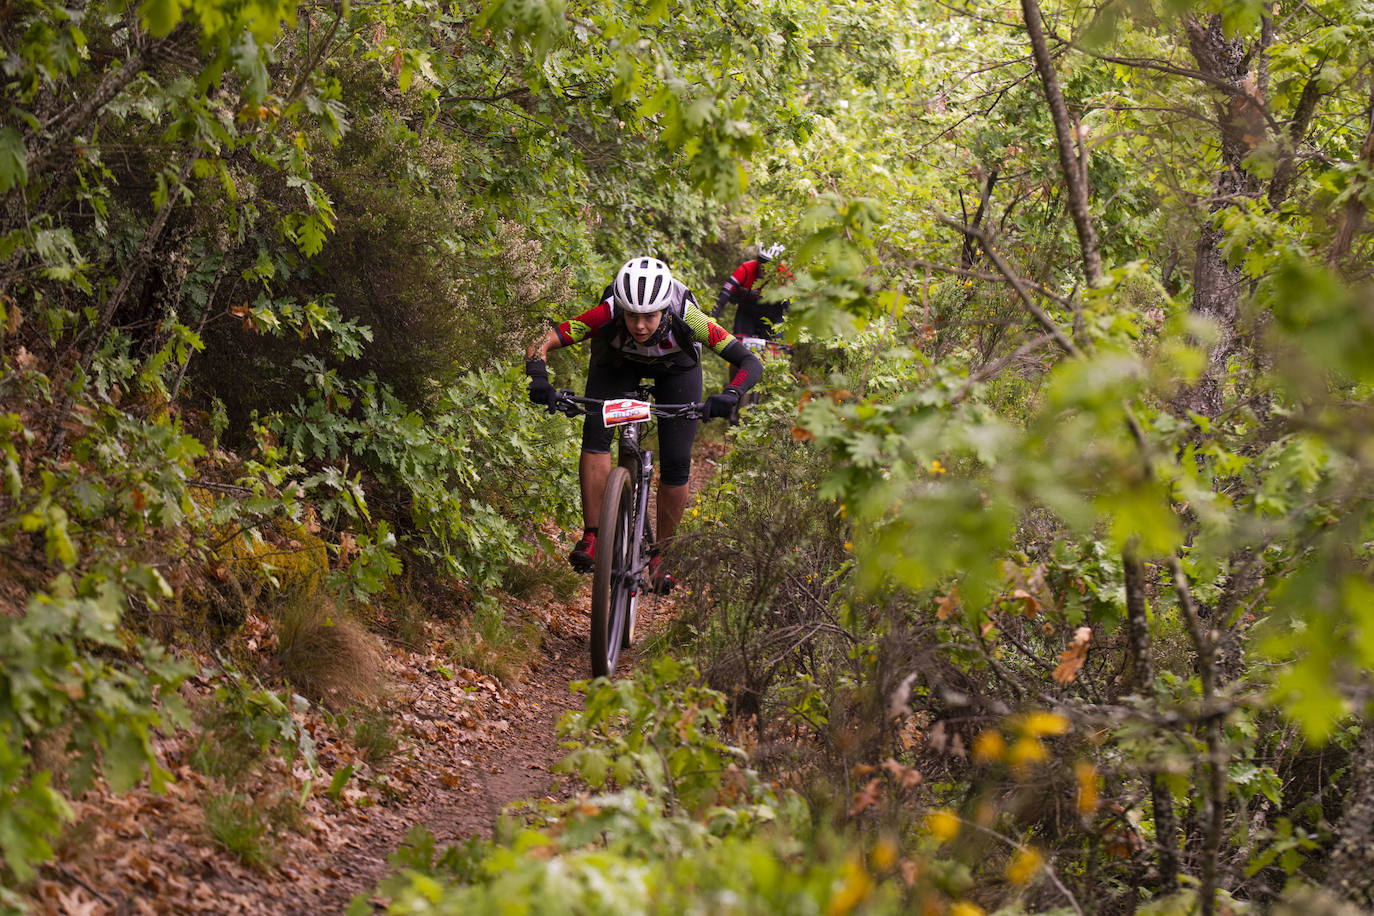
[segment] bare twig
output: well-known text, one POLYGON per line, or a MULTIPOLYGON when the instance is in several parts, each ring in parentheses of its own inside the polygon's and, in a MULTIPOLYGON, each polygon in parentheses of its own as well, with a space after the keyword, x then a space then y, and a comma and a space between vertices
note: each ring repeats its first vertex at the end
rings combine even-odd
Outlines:
MULTIPOLYGON (((226 255, 221 261, 209 294, 203 307, 202 314, 197 329, 197 337, 202 334, 213 309, 213 304, 219 288, 228 266, 229 259, 226 255)), ((180 366, 169 396, 169 401, 176 402, 190 362, 192 358, 193 352, 188 350, 186 358, 180 366)))
POLYGON ((69 140, 87 127, 97 114, 141 73, 154 65, 166 55, 175 51, 192 30, 184 22, 166 36, 136 49, 118 68, 108 71, 93 90, 49 120, 44 126, 53 128, 53 132, 46 140, 27 160, 26 167, 30 176, 46 172, 53 157, 66 148, 69 140))
POLYGON ((81 875, 61 864, 54 864, 53 868, 65 878, 80 886, 111 909, 116 909, 116 903, 83 879, 81 875))
MULTIPOLYGON (((1146 600, 1145 569, 1133 542, 1122 553, 1126 595, 1128 641, 1133 669, 1132 687, 1144 698, 1152 690, 1154 677, 1146 600)), ((1171 791, 1158 773, 1151 772, 1148 777, 1149 787, 1155 823, 1162 893, 1168 894, 1176 890, 1180 866, 1176 819, 1171 791)), ((1143 447, 1143 433, 1133 415, 1128 411, 1133 430, 1143 447)))
MULTIPOLYGON (((955 267, 917 258, 907 260, 911 265, 958 276, 990 282, 999 282, 1005 279, 1005 275, 955 267)), ((1042 285, 1023 277, 1022 282, 1039 296, 1050 300, 1067 309, 1072 309, 1072 303, 1063 297, 1050 291, 1042 285)))
POLYGON ((253 490, 242 486, 202 480, 188 480, 188 486, 247 498, 253 495, 253 490))
POLYGON ((942 223, 977 238, 989 258, 1019 295, 1027 309, 1046 332, 1070 356, 1082 356, 1081 352, 1054 320, 1033 299, 1025 281, 1014 272, 991 243, 986 232, 942 216, 936 216, 942 223))
POLYGON ((988 363, 969 375, 964 384, 952 399, 952 403, 960 403, 969 395, 974 385, 996 375, 1005 368, 1044 346, 1051 341, 1050 335, 1042 334, 1023 344, 1014 351, 988 363))
POLYGON ((319 44, 313 53, 308 55, 306 65, 302 68, 280 108, 284 109, 295 102, 304 92, 310 75, 319 65, 328 51, 344 19, 344 6, 341 2, 338 7, 336 15, 329 32, 319 44))
MULTIPOLYGON (((115 314, 136 282, 142 279, 162 234, 177 198, 176 188, 168 188, 165 199, 145 233, 143 240, 115 289, 104 304, 78 360, 77 376, 86 375, 115 314)), ((65 425, 73 404, 74 396, 70 384, 52 417, 48 449, 50 455, 58 455, 65 444, 67 430, 65 425)), ((197 157, 194 147, 185 156, 177 177, 178 184, 185 182, 197 157)), ((70 352, 69 348, 59 362, 64 361, 70 352)))
MULTIPOLYGON (((1204 722, 1208 749, 1209 783, 1200 882, 1198 892, 1202 916, 1210 916, 1214 911, 1219 875, 1219 855, 1224 824, 1228 755, 1222 742, 1221 715, 1213 715, 1204 722)), ((1204 706, 1211 704, 1216 697, 1217 677, 1214 641, 1205 629, 1185 572, 1177 556, 1170 556, 1169 563, 1175 588, 1188 631, 1198 657, 1199 675, 1204 706)))
MULTIPOLYGON (((1042 865, 1043 870, 1050 880, 1063 895, 1078 916, 1083 916, 1083 911, 1076 898, 1062 882, 1048 859, 1042 865)), ((1033 852, 1028 847, 1009 837, 974 821, 959 818, 962 823, 999 840, 1020 851, 1027 853, 1033 852)))

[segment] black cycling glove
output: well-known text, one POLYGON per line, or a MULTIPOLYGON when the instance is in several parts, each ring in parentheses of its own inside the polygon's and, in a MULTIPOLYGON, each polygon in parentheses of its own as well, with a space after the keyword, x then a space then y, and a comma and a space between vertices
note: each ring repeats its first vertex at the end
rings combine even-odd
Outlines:
POLYGON ((705 402, 704 415, 706 419, 719 418, 727 418, 731 415, 741 396, 740 390, 733 386, 727 386, 721 393, 710 395, 705 402))
POLYGON ((532 404, 547 406, 552 406, 556 394, 555 389, 549 381, 546 365, 543 360, 526 360, 525 371, 530 380, 529 389, 529 399, 532 404))
POLYGON ((727 283, 720 291, 717 295, 715 305, 711 313, 711 318, 719 318, 730 299, 730 294, 732 287, 732 283, 727 283))

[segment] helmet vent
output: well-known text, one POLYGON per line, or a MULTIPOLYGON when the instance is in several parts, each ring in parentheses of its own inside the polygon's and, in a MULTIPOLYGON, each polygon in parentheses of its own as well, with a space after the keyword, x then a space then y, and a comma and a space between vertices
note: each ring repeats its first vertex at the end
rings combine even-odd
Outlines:
POLYGON ((626 262, 617 275, 613 285, 617 307, 629 312, 647 313, 660 311, 671 304, 673 279, 670 270, 663 261, 651 257, 639 257, 626 262))

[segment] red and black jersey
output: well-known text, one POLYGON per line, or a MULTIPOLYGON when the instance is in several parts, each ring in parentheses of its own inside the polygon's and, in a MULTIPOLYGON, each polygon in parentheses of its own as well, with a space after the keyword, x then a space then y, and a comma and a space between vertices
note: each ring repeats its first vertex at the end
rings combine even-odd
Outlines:
POLYGON ((773 327, 781 323, 790 302, 764 302, 761 293, 769 284, 782 285, 792 282, 793 273, 781 261, 760 261, 753 259, 740 264, 726 280, 718 294, 712 316, 720 318, 727 303, 733 301, 737 305, 734 329, 736 335, 765 337, 771 339, 773 327))
POLYGON ((781 262, 772 261, 760 263, 756 258, 745 262, 738 266, 726 282, 727 287, 732 285, 736 288, 753 290, 757 282, 759 293, 771 281, 788 284, 793 278, 792 272, 781 262))
POLYGON ((668 310, 669 326, 644 345, 636 341, 618 318, 610 287, 597 305, 574 318, 559 323, 555 328, 561 344, 567 346, 588 339, 593 341, 593 360, 639 362, 651 368, 690 368, 699 363, 702 345, 732 364, 737 369, 729 383, 747 391, 762 375, 762 366, 755 355, 724 328, 699 309, 692 293, 678 281, 674 281, 673 298, 668 310))

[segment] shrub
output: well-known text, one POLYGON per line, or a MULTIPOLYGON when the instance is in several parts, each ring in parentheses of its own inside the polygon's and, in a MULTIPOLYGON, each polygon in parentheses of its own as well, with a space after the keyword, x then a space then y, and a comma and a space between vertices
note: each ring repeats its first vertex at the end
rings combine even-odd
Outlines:
POLYGON ((354 742, 367 761, 375 766, 386 762, 394 755, 400 744, 400 739, 395 729, 395 721, 386 710, 369 707, 354 711, 353 732, 354 742))
POLYGON ((541 644, 541 630, 533 620, 505 613, 493 599, 479 604, 471 615, 463 621, 449 645, 452 658, 457 665, 490 674, 505 682, 512 680, 538 651, 541 644))
POLYGON ((275 849, 272 839, 272 826, 268 815, 258 808, 249 797, 232 792, 207 795, 203 803, 206 828, 212 838, 243 863, 264 872, 275 856, 275 849))
POLYGON ((40 743, 63 764, 65 789, 80 792, 100 773, 116 791, 126 791, 147 775, 156 789, 172 777, 161 765, 153 747, 153 735, 187 720, 176 689, 193 670, 154 645, 122 642, 119 626, 130 596, 110 581, 73 583, 64 573, 54 584, 54 594, 33 596, 24 617, 0 619, 0 785, 0 853, 9 874, 22 881, 32 875, 33 864, 51 855, 49 842, 72 812, 53 784, 53 772, 31 759, 29 749, 40 743))
MULTIPOLYGON (((379 506, 406 552, 441 574, 465 579, 476 594, 497 585, 506 567, 523 561, 532 553, 534 525, 547 519, 570 520, 576 511, 576 436, 530 408, 510 406, 524 402, 524 377, 514 365, 501 372, 470 373, 461 384, 445 390, 431 411, 408 410, 387 387, 372 381, 351 383, 316 365, 318 385, 288 413, 269 418, 263 431, 280 436, 284 447, 310 465, 325 467, 318 473, 292 472, 309 491, 336 507, 325 523, 344 524, 350 511, 365 526, 368 517, 347 502, 362 491, 349 465, 360 464, 391 500, 379 506)), ((384 541, 382 522, 377 522, 373 542, 384 541)), ((381 580, 365 583, 374 592, 382 588, 381 580)), ((377 570, 383 579, 400 567, 377 570)), ((353 582, 361 579, 349 566, 353 582)))
POLYGON ((733 710, 744 718, 762 713, 774 684, 796 677, 819 661, 816 652, 834 641, 817 635, 835 626, 837 600, 849 559, 845 549, 847 524, 835 503, 819 498, 817 487, 827 466, 824 456, 792 439, 789 392, 775 389, 758 405, 749 410, 720 469, 689 511, 674 546, 675 559, 692 586, 681 604, 682 624, 692 632, 695 650, 708 682, 729 695, 733 710))

